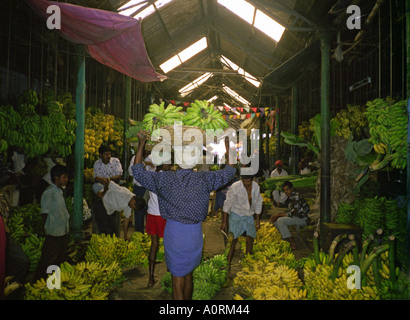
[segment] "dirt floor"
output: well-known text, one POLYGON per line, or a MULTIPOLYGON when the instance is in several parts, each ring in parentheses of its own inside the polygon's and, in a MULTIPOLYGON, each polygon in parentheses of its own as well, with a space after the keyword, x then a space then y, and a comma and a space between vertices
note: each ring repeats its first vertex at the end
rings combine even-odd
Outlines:
MULTIPOLYGON (((141 267, 125 272, 126 280, 123 284, 122 288, 118 288, 110 294, 109 299, 114 300, 172 300, 172 295, 162 290, 160 281, 167 271, 165 261, 156 264, 155 271, 156 284, 152 287, 148 287, 148 267, 141 267)), ((204 244, 204 258, 211 257, 215 255, 224 253, 225 248, 224 237, 220 229, 220 218, 210 218, 203 222, 204 244)), ((240 262, 243 255, 237 242, 235 254, 233 259, 226 286, 220 290, 213 300, 232 300, 235 293, 235 288, 231 284, 237 272, 241 270, 240 262)), ((308 227, 299 231, 292 230, 297 240, 298 248, 294 252, 297 259, 308 256, 312 251, 312 232, 308 227)), ((268 221, 270 216, 276 212, 274 208, 262 215, 261 221, 268 221)), ((129 232, 133 231, 132 226, 129 232)))

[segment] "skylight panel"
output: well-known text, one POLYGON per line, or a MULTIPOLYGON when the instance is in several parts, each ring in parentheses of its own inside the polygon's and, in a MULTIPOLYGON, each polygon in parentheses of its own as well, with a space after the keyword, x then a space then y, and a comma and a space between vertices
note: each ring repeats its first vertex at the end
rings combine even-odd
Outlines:
POLYGON ((182 62, 184 62, 191 58, 193 56, 205 49, 207 48, 207 42, 206 37, 201 38, 201 39, 182 51, 183 52, 179 53, 179 56, 182 62))
POLYGON ((238 66, 230 60, 224 56, 221 56, 220 61, 224 64, 229 67, 233 70, 235 71, 239 74, 244 76, 245 80, 246 80, 256 87, 258 88, 259 87, 261 83, 253 76, 247 72, 243 69, 238 66))
MULTIPOLYGON (((138 0, 131 0, 125 4, 118 9, 118 13, 123 15, 130 16, 138 10, 147 4, 147 2, 146 1, 138 0)), ((154 12, 155 12, 155 8, 159 9, 160 8, 166 4, 172 1, 173 0, 159 0, 155 2, 154 3, 154 4, 149 6, 136 15, 131 16, 136 19, 140 19, 139 18, 143 19, 148 16, 154 12)))
POLYGON ((206 101, 210 103, 218 99, 218 96, 216 95, 211 98, 206 101))
POLYGON ((274 39, 278 42, 279 42, 285 30, 285 28, 265 14, 259 10, 257 10, 255 19, 254 26, 263 32, 270 37, 274 39))
POLYGON ((207 48, 207 42, 206 37, 204 37, 199 40, 190 46, 188 47, 178 54, 174 56, 162 64, 160 66, 164 73, 167 73, 181 64, 189 59, 203 50, 207 48))
POLYGON ((160 66, 164 73, 168 73, 171 70, 175 68, 181 64, 182 63, 178 55, 175 55, 175 56, 171 58, 162 64, 160 66))
POLYGON ((279 42, 285 30, 286 29, 274 20, 252 5, 244 0, 218 0, 218 3, 225 7, 232 12, 273 39, 277 42, 279 42))
POLYGON ((238 101, 245 105, 250 105, 250 102, 245 99, 233 90, 225 85, 222 86, 222 87, 225 92, 226 92, 232 97, 238 101))
POLYGON ((219 3, 240 17, 250 24, 254 23, 253 22, 253 19, 255 8, 254 6, 245 1, 241 0, 218 0, 218 4, 219 3))
POLYGON ((185 96, 189 93, 196 88, 197 88, 214 75, 212 74, 214 73, 206 73, 204 74, 193 81, 179 90, 180 94, 184 97, 185 96))

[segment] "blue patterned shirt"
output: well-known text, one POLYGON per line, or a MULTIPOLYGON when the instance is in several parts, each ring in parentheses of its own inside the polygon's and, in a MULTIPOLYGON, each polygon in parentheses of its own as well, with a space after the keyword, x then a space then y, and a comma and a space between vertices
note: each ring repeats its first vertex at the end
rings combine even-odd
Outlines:
POLYGON ((215 171, 207 171, 195 172, 190 169, 182 169, 175 171, 154 172, 145 170, 143 164, 137 164, 132 167, 133 177, 142 184, 141 185, 158 196, 159 207, 161 215, 165 219, 171 219, 186 224, 195 224, 205 220, 208 213, 210 193, 226 184, 234 178, 236 172, 235 168, 228 166, 221 170, 215 171))

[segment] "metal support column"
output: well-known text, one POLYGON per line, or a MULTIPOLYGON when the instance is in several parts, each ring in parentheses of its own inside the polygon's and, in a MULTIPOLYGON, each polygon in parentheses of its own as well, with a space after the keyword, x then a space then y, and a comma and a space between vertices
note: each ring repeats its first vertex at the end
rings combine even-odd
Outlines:
POLYGON ((130 148, 128 143, 127 142, 125 134, 129 127, 129 124, 128 119, 131 118, 131 78, 128 76, 126 76, 125 81, 125 98, 124 121, 124 125, 123 148, 123 167, 124 175, 123 177, 126 181, 129 175, 128 172, 128 168, 130 160, 129 155, 130 148))
POLYGON ((407 152, 407 226, 406 249, 407 274, 410 278, 410 154, 409 150, 410 142, 410 0, 406 0, 406 28, 407 32, 406 37, 407 59, 407 91, 408 107, 407 105, 408 118, 407 131, 408 129, 407 142, 408 147, 407 152))
POLYGON ((73 206, 72 229, 73 236, 75 240, 83 240, 83 211, 84 177, 84 151, 85 117, 85 90, 86 86, 85 79, 85 52, 83 51, 79 58, 79 64, 77 77, 76 100, 76 120, 77 124, 76 133, 76 138, 74 156, 75 160, 74 169, 74 187, 73 206))
POLYGON ((275 116, 275 137, 276 139, 275 144, 276 152, 275 156, 276 160, 279 160, 281 157, 280 138, 281 131, 280 130, 280 111, 279 96, 276 96, 275 99, 275 111, 276 109, 275 116))
MULTIPOLYGON (((330 174, 331 170, 330 165, 330 35, 326 34, 321 34, 321 54, 322 58, 321 69, 321 156, 320 163, 321 161, 320 184, 320 220, 321 226, 325 223, 331 221, 330 190, 330 174)), ((325 235, 322 234, 321 239, 325 239, 325 235)))
MULTIPOLYGON (((291 133, 296 135, 298 134, 299 112, 299 108, 298 104, 299 100, 299 92, 298 87, 299 86, 295 85, 292 88, 292 102, 291 125, 291 133)), ((291 145, 291 174, 293 175, 297 175, 298 173, 298 159, 299 147, 295 145, 291 145)))

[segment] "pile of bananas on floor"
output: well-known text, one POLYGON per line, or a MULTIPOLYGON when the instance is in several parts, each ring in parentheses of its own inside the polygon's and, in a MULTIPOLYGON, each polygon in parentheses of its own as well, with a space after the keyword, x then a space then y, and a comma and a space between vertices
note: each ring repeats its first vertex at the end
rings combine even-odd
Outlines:
MULTIPOLYGON (((125 280, 124 271, 137 267, 147 267, 148 256, 151 240, 149 235, 138 232, 134 232, 128 241, 115 236, 93 234, 90 240, 77 245, 71 237, 70 240, 67 260, 60 265, 59 274, 53 273, 47 278, 43 278, 34 282, 18 283, 11 277, 6 278, 5 287, 6 298, 18 289, 24 287, 24 299, 29 300, 107 300, 111 291, 120 286, 125 280), (55 290, 57 283, 54 279, 59 276, 59 290, 55 290)), ((36 204, 29 204, 21 207, 12 207, 8 223, 11 235, 18 245, 19 244, 29 260, 29 274, 34 274, 37 268, 45 238, 42 229, 40 206, 36 204)), ((163 257, 163 246, 161 240, 159 251, 163 257)))
MULTIPOLYGON (((395 236, 383 236, 382 230, 378 230, 362 241, 359 251, 359 242, 352 235, 342 234, 334 238, 327 253, 319 249, 319 238, 317 232, 313 238, 314 252, 306 258, 296 259, 290 248, 290 244, 282 239, 279 232, 272 224, 262 222, 254 243, 253 255, 246 255, 241 261, 242 270, 237 273, 233 281, 235 290, 234 299, 239 300, 245 299, 256 300, 398 300, 410 300, 410 281, 403 270, 403 266, 399 266, 395 254, 395 236), (357 282, 352 278, 354 271, 349 270, 349 266, 358 266, 361 271, 361 276, 357 282)), ((245 254, 245 239, 238 238, 245 254)))

